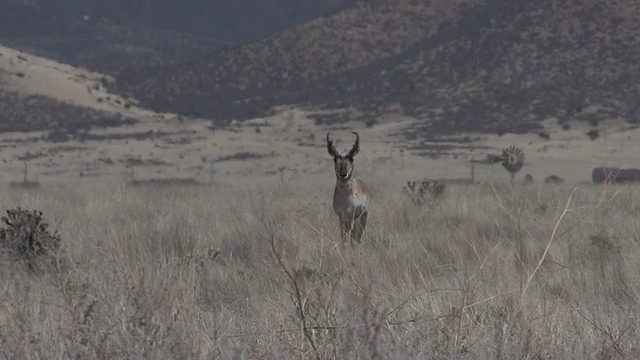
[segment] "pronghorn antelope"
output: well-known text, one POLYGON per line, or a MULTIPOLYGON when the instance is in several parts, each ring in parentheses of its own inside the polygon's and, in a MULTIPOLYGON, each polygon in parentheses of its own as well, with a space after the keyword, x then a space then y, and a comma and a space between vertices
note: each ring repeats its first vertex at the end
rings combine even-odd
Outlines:
POLYGON ((327 136, 327 147, 329 154, 333 157, 334 161, 335 174, 337 179, 333 197, 333 206, 334 212, 338 214, 343 243, 349 236, 349 241, 360 242, 366 225, 368 213, 369 191, 365 183, 361 180, 353 176, 354 167, 353 163, 355 155, 359 152, 359 133, 353 132, 356 137, 355 143, 349 152, 345 155, 340 154, 336 149, 328 133, 327 136))

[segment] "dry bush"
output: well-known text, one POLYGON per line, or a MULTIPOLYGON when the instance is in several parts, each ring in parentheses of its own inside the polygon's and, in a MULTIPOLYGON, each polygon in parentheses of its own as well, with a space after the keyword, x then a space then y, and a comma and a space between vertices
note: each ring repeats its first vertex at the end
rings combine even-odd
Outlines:
POLYGON ((14 260, 23 260, 32 268, 45 257, 53 258, 60 246, 60 237, 57 230, 52 233, 49 232, 49 224, 44 220, 42 212, 37 210, 28 211, 19 207, 7 210, 5 215, 0 218, 3 224, 0 228, 0 249, 3 253, 7 254, 14 260))
POLYGON ((424 180, 422 181, 407 181, 407 185, 403 189, 404 192, 413 203, 418 206, 422 206, 440 198, 444 193, 446 189, 446 185, 436 180, 424 180))
POLYGON ((628 358, 639 352, 638 311, 640 225, 637 220, 640 194, 632 187, 588 187, 573 189, 565 185, 493 186, 489 184, 470 186, 453 185, 436 207, 417 207, 395 187, 371 180, 375 193, 370 224, 361 247, 341 247, 330 203, 333 184, 328 181, 288 186, 278 181, 257 187, 175 187, 133 188, 122 185, 50 187, 16 196, 6 192, 1 201, 7 205, 42 209, 55 222, 62 220, 61 235, 65 240, 60 255, 68 265, 63 270, 35 277, 7 262, 0 263, 0 358, 171 358, 321 359, 370 358, 510 359, 519 358, 628 358))

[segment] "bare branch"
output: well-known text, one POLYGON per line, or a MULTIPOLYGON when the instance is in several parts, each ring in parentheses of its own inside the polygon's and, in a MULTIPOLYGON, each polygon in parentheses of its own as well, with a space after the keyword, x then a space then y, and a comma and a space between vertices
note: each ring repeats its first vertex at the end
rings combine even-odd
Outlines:
POLYGON ((321 358, 312 336, 311 329, 307 323, 306 315, 304 311, 304 303, 302 293, 299 287, 296 279, 286 266, 283 261, 280 255, 275 248, 275 236, 271 233, 271 249, 278 263, 285 273, 291 282, 294 292, 298 314, 301 320, 302 326, 302 331, 305 337, 308 341, 314 352, 316 359, 320 360, 321 358))

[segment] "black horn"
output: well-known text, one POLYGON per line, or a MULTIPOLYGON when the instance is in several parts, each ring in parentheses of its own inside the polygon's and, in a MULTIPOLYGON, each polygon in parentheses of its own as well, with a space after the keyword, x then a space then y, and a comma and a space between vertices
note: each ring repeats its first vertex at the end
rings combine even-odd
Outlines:
POLYGON ((327 149, 329 154, 334 158, 338 156, 337 150, 336 150, 332 139, 331 141, 330 136, 328 132, 326 137, 327 141, 327 149))
POLYGON ((351 150, 349 151, 348 156, 352 158, 359 153, 359 136, 357 132, 352 132, 356 137, 355 143, 354 144, 351 150))

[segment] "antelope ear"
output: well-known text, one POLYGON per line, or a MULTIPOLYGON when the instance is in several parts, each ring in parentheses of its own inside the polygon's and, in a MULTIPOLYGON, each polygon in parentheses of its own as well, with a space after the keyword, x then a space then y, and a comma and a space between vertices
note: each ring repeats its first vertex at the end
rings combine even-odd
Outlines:
POLYGON ((338 155, 332 140, 331 141, 330 136, 328 132, 326 137, 327 143, 327 149, 329 154, 335 159, 338 155))
POLYGON ((354 144, 351 150, 349 151, 348 156, 351 158, 355 157, 355 155, 357 155, 359 151, 359 134, 356 132, 352 132, 356 137, 355 143, 354 144))

